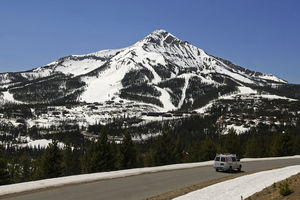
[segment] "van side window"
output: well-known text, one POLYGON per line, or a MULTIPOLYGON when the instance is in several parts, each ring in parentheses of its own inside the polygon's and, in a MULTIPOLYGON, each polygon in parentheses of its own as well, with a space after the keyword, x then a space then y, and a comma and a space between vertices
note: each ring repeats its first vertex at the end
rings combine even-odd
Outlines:
POLYGON ((232 161, 235 162, 236 162, 236 158, 235 157, 231 157, 232 161))
POLYGON ((225 157, 221 157, 221 162, 225 162, 225 157))
POLYGON ((216 161, 220 161, 220 157, 216 157, 216 161))

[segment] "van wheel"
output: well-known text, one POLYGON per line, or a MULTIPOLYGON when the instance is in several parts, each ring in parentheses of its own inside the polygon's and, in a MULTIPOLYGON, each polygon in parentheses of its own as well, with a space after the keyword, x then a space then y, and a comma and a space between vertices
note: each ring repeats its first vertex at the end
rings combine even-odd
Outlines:
POLYGON ((240 165, 238 169, 238 172, 242 172, 241 171, 242 166, 240 165))
POLYGON ((217 173, 219 170, 217 167, 216 169, 215 169, 217 173))
POLYGON ((232 170, 232 166, 229 167, 229 171, 231 174, 232 170))

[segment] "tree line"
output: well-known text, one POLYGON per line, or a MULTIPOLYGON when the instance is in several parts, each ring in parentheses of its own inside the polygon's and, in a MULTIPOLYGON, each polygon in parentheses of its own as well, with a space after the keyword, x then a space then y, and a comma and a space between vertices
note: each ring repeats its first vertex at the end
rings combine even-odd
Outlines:
POLYGON ((273 132, 268 125, 261 124, 247 132, 243 134, 237 134, 234 129, 229 130, 225 136, 220 128, 215 122, 218 116, 211 115, 206 117, 197 116, 177 121, 168 121, 163 124, 151 125, 161 132, 159 136, 150 138, 144 141, 134 142, 132 139, 132 135, 144 130, 140 127, 113 129, 114 134, 109 133, 112 129, 107 126, 94 126, 92 130, 100 136, 84 145, 79 146, 75 139, 68 140, 63 134, 58 134, 59 138, 65 142, 65 147, 62 149, 59 148, 57 139, 53 139, 53 143, 48 146, 45 150, 27 149, 2 148, 0 155, 0 184, 6 184, 50 178, 72 175, 144 167, 156 166, 179 163, 206 161, 214 159, 216 153, 234 153, 241 157, 256 157, 283 156, 300 154, 300 128, 299 124, 295 127, 277 127, 277 132, 273 132), (115 141, 107 136, 115 135, 116 130, 120 132, 118 135, 124 136, 122 142, 115 141))

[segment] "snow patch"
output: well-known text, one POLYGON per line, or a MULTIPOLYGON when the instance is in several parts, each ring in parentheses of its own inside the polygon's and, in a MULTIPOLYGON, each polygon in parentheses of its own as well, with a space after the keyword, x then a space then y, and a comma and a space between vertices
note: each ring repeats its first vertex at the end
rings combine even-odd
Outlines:
POLYGON ((291 101, 299 101, 296 99, 294 99, 286 97, 276 95, 268 94, 263 94, 259 96, 266 99, 272 99, 270 100, 275 99, 279 99, 291 101))
POLYGON ((126 66, 118 68, 112 67, 111 67, 105 71, 101 74, 98 75, 98 77, 84 77, 83 80, 87 85, 86 89, 80 97, 82 101, 85 101, 89 103, 96 102, 103 102, 110 99, 116 95, 122 87, 121 81, 127 72, 129 71, 126 66))
POLYGON ((185 80, 185 81, 184 85, 182 89, 182 95, 179 103, 177 109, 178 107, 178 109, 182 107, 183 104, 186 97, 186 91, 188 87, 190 77, 194 75, 188 74, 187 74, 183 76, 185 80))
POLYGON ((213 105, 215 102, 215 100, 212 101, 204 106, 200 108, 195 110, 197 113, 202 114, 206 113, 213 105))
POLYGON ((234 129, 238 135, 239 134, 245 133, 245 132, 250 130, 250 127, 248 128, 242 126, 232 125, 227 125, 225 130, 223 134, 226 134, 224 135, 228 134, 228 133, 230 129, 234 129))
POLYGON ((238 88, 239 92, 239 94, 256 94, 257 92, 258 91, 251 89, 253 88, 243 86, 239 86, 238 88))
POLYGON ((269 74, 265 74, 261 76, 258 76, 262 79, 269 80, 282 83, 287 83, 287 81, 285 81, 274 76, 274 75, 269 74))
MULTIPOLYGON (((50 145, 48 144, 52 144, 52 139, 48 140, 46 139, 32 140, 29 138, 27 138, 27 143, 17 145, 22 148, 28 147, 29 148, 38 148, 45 149, 50 145)), ((66 146, 65 145, 64 143, 58 142, 58 146, 61 150, 62 149, 66 146)))
POLYGON ((8 91, 2 92, 2 94, 4 95, 0 96, 2 99, 2 100, 0 99, 3 103, 23 103, 14 99, 13 94, 12 94, 8 91))
POLYGON ((221 74, 228 75, 230 77, 234 78, 234 79, 244 83, 253 84, 254 84, 254 82, 242 74, 232 72, 226 69, 226 68, 227 67, 228 69, 228 66, 225 65, 226 67, 221 67, 216 65, 215 64, 214 68, 216 72, 221 74))
POLYGON ((143 134, 139 136, 137 135, 132 138, 133 141, 144 141, 149 139, 152 138, 158 137, 158 136, 162 134, 160 133, 150 133, 148 134, 143 134))
POLYGON ((160 101, 162 102, 164 110, 167 111, 174 110, 177 108, 172 104, 170 94, 164 89, 160 88, 156 86, 155 87, 156 89, 161 92, 160 101))

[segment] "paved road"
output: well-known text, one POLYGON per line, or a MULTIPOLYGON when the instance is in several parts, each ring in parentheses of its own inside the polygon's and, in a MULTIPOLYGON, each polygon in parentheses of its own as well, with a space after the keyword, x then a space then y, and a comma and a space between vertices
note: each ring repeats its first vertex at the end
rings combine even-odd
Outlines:
MULTIPOLYGON (((128 200, 143 199, 177 189, 189 186, 203 182, 233 175, 234 174, 217 172, 210 166, 205 167, 201 167, 189 169, 154 173, 109 180, 72 186, 66 186, 61 188, 45 190, 8 198, 4 199, 15 200, 103 200, 128 200)), ((300 159, 289 159, 287 160, 259 161, 243 163, 243 170, 248 172, 292 165, 300 165, 300 159)))

